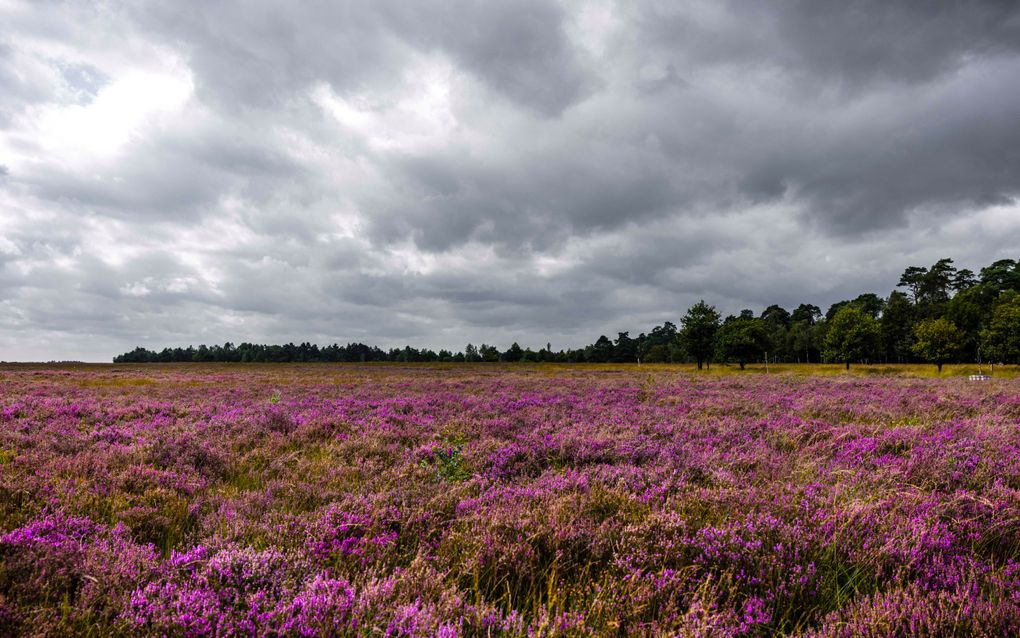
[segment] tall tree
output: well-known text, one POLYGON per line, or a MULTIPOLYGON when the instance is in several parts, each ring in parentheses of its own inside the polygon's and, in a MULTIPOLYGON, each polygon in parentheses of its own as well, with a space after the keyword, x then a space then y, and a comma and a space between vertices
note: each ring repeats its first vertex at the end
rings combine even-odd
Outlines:
POLYGON ((715 307, 707 304, 701 300, 690 308, 681 320, 681 328, 678 335, 681 345, 688 355, 694 358, 699 371, 708 360, 709 361, 715 348, 715 336, 720 324, 720 316, 715 307))
POLYGON ((980 283, 991 285, 998 291, 1012 290, 1020 291, 1020 263, 1010 259, 1002 259, 994 262, 988 266, 980 270, 980 283))
POLYGON ((988 283, 979 283, 957 293, 946 305, 944 316, 958 326, 964 333, 964 339, 961 356, 968 360, 978 360, 980 356, 979 350, 982 328, 986 326, 991 318, 993 308, 999 292, 995 285, 988 283))
POLYGON ((886 362, 905 363, 909 361, 912 354, 914 317, 913 308, 906 294, 899 291, 893 291, 885 303, 885 307, 880 320, 880 331, 881 351, 886 362))
POLYGON ((781 326, 785 328, 789 327, 791 320, 791 313, 787 311, 779 305, 774 304, 767 307, 760 315, 760 319, 767 324, 772 324, 781 326))
POLYGON ((953 260, 949 258, 941 258, 929 268, 911 266, 905 270, 898 285, 909 288, 917 316, 921 318, 940 318, 945 310, 945 305, 951 297, 953 291, 962 286, 966 286, 972 274, 960 273, 953 264, 953 260))
POLYGON ((841 308, 828 323, 824 344, 825 357, 830 360, 845 363, 847 371, 852 361, 859 361, 873 358, 877 350, 880 336, 878 324, 874 319, 850 303, 841 308))
POLYGON ((1020 363, 1020 293, 1013 291, 1008 291, 1003 293, 995 304, 988 326, 981 332, 981 349, 982 355, 993 361, 1004 363, 1020 363))
POLYGON ((850 302, 874 319, 878 319, 885 307, 885 301, 875 293, 863 293, 850 302))
POLYGON ((676 325, 667 321, 663 325, 654 327, 641 344, 639 350, 641 360, 650 363, 661 363, 668 362, 672 363, 678 346, 677 339, 678 334, 676 325))
POLYGON ((912 348, 915 354, 925 360, 935 364, 940 375, 944 363, 952 361, 958 354, 963 344, 964 334, 955 324, 944 318, 937 319, 925 319, 916 324, 913 331, 915 342, 912 348))
POLYGON ((916 305, 921 298, 924 287, 924 282, 928 272, 926 268, 915 266, 910 266, 906 268, 899 281, 898 287, 906 287, 910 291, 911 299, 916 305))
POLYGON ((952 283, 953 290, 957 293, 968 289, 978 283, 977 277, 976 277, 974 272, 965 268, 957 271, 952 283))
POLYGON ((638 355, 638 341, 628 336, 630 332, 619 332, 618 337, 614 344, 613 350, 612 361, 617 362, 636 362, 638 355))
POLYGON ((794 321, 789 332, 789 346, 795 360, 799 362, 802 360, 806 363, 811 363, 813 357, 812 353, 817 353, 817 346, 815 342, 814 335, 813 325, 805 321, 794 321))
POLYGON ((502 361, 517 362, 523 358, 524 352, 523 350, 517 342, 514 342, 501 357, 502 361))
POLYGON ((761 358, 768 345, 768 335, 765 325, 760 319, 744 316, 738 317, 729 317, 719 328, 716 335, 716 343, 718 356, 725 361, 736 360, 741 370, 745 369, 745 363, 761 358))
POLYGON ((760 318, 768 334, 768 343, 767 350, 776 358, 784 360, 788 357, 790 341, 789 334, 792 322, 790 313, 778 305, 771 305, 761 313, 760 318))
POLYGON ((791 321, 796 322, 803 322, 809 325, 812 325, 821 319, 822 315, 820 308, 812 304, 800 304, 791 314, 791 321))
POLYGON ((613 343, 607 336, 603 335, 597 339, 595 343, 585 348, 585 360, 594 363, 605 363, 611 361, 613 354, 613 343))
POLYGON ((924 282, 924 294, 926 302, 933 305, 943 304, 949 300, 951 291, 958 274, 951 258, 944 258, 939 260, 929 269, 924 282))
POLYGON ((831 304, 826 312, 824 317, 826 322, 831 322, 837 313, 843 308, 853 303, 849 300, 843 300, 831 304))
POLYGON ((495 346, 491 346, 483 343, 479 348, 478 352, 484 362, 495 362, 499 360, 500 356, 500 352, 495 346))

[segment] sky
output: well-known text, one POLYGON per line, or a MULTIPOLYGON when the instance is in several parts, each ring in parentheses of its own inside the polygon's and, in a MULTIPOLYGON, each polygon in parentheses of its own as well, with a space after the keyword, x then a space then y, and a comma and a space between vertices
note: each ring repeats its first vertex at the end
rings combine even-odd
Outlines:
POLYGON ((858 0, 694 1, 513 0, 133 1, 0 1, 0 360, 107 360, 137 345, 153 348, 224 341, 346 343, 461 349, 467 342, 572 348, 621 331, 646 332, 703 298, 724 312, 813 303, 822 307, 863 292, 890 293, 904 268, 949 257, 974 271, 998 258, 1020 258, 1020 3, 858 0))

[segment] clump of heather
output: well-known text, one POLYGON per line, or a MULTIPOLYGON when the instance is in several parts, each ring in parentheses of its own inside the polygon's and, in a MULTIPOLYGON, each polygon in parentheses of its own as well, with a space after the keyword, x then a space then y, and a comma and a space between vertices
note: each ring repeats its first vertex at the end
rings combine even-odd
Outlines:
POLYGON ((0 367, 0 635, 229 636, 604 636, 911 636, 1018 635, 1020 631, 1020 388, 1017 381, 762 375, 701 376, 671 368, 339 366, 0 367))
POLYGON ((274 549, 260 550, 228 547, 214 551, 200 545, 182 553, 173 552, 165 563, 158 576, 134 591, 123 619, 133 631, 144 634, 165 635, 180 632, 186 635, 202 636, 259 635, 267 633, 274 626, 279 607, 294 595, 299 573, 288 556, 274 549))
POLYGON ((812 632, 813 636, 831 638, 874 638, 922 636, 957 636, 992 637, 1020 635, 1020 608, 1007 592, 978 592, 969 587, 952 590, 926 591, 916 586, 907 586, 870 595, 831 615, 817 632, 812 632))
POLYGON ((0 626, 49 627, 62 633, 74 633, 90 626, 114 623, 119 618, 133 587, 153 577, 158 561, 153 548, 138 545, 131 540, 123 523, 110 528, 87 519, 55 513, 39 518, 28 524, 5 533, 0 539, 0 590, 8 601, 0 609, 0 626))

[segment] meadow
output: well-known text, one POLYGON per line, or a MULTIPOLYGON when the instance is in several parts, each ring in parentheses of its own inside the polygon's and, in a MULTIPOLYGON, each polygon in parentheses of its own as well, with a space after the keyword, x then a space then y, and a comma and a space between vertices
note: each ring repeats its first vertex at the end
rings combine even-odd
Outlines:
POLYGON ((971 636, 1020 635, 1020 385, 1015 370, 998 370, 989 382, 971 382, 957 369, 874 367, 843 372, 842 367, 714 368, 698 375, 690 367, 510 365, 182 365, 0 366, 0 635, 71 636, 971 636))

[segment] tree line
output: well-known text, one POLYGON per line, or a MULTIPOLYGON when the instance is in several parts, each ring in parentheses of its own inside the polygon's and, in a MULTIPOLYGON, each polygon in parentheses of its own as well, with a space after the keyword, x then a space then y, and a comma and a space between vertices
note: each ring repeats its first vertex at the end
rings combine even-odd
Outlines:
POLYGON ((270 345, 248 343, 164 349, 158 352, 139 347, 114 358, 115 363, 150 362, 528 362, 589 363, 630 362, 665 363, 695 362, 699 369, 714 362, 736 363, 742 368, 750 362, 815 363, 897 363, 930 362, 939 367, 950 362, 982 362, 1020 363, 1020 262, 1008 259, 996 261, 977 272, 954 267, 953 260, 945 257, 929 267, 909 266, 886 298, 870 292, 832 304, 824 313, 818 306, 804 302, 791 311, 772 304, 757 315, 749 309, 723 318, 714 307, 702 300, 687 310, 677 325, 669 321, 635 337, 621 331, 614 340, 604 335, 584 348, 553 350, 550 343, 541 349, 523 348, 516 342, 504 351, 488 344, 468 345, 460 352, 409 347, 385 349, 360 343, 320 347, 312 343, 270 345))

